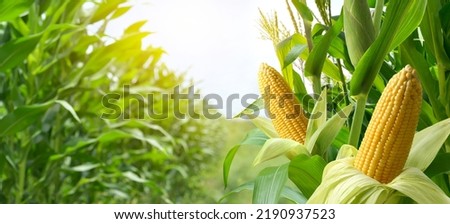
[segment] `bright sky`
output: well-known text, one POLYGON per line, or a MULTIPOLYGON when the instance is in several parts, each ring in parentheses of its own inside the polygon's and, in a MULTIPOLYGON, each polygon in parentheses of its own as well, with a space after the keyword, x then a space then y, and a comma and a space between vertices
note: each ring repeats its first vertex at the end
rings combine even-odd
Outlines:
MULTIPOLYGON (((245 94, 254 93, 258 94, 257 79, 257 73, 260 63, 265 62, 277 68, 279 67, 271 41, 261 41, 258 23, 259 16, 258 7, 265 12, 277 11, 279 17, 285 24, 289 25, 290 21, 286 8, 285 1, 280 0, 166 0, 148 0, 144 1, 134 1, 134 7, 120 19, 119 23, 111 32, 121 35, 123 29, 130 24, 139 20, 149 20, 144 29, 154 33, 147 39, 151 45, 164 47, 168 54, 162 59, 170 68, 180 72, 187 71, 188 77, 192 77, 198 84, 194 88, 200 89, 203 95, 211 93, 219 94, 225 103, 228 96, 236 93, 241 96, 245 94)), ((234 115, 244 109, 236 99, 230 108, 221 110, 224 116, 226 111, 231 111, 234 115)), ((333 14, 337 14, 341 8, 343 0, 333 0, 332 4, 333 14)), ((308 5, 315 6, 312 0, 308 0, 308 5)))

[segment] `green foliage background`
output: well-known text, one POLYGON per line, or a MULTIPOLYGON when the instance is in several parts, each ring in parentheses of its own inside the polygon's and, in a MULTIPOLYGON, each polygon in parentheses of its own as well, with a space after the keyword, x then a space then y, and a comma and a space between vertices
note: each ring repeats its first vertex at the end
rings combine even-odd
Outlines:
MULTIPOLYGON (((200 178, 216 159, 214 155, 222 144, 220 123, 203 119, 179 119, 174 116, 174 101, 162 98, 163 93, 173 93, 175 87, 180 86, 180 91, 185 93, 192 82, 183 74, 176 74, 161 61, 164 51, 161 47, 143 46, 141 40, 150 34, 140 30, 146 21, 137 22, 129 26, 119 38, 110 37, 105 31, 112 20, 117 19, 129 10, 124 0, 106 0, 102 1, 88 0, 75 1, 53 0, 46 1, 32 0, 0 1, 0 203, 180 203, 211 202, 215 199, 207 191, 200 178), (102 105, 103 96, 112 93, 121 96, 108 101, 120 106, 123 112, 119 118, 109 119, 100 118, 102 113, 113 113, 102 105), (147 114, 141 114, 150 105, 157 114, 164 112, 168 115, 168 119, 153 119, 147 114), (139 98, 135 94, 155 96, 153 102, 148 102, 146 98, 139 98), (164 104, 169 106, 165 112, 164 104)), ((182 111, 187 111, 187 102, 182 101, 180 107, 182 111)))

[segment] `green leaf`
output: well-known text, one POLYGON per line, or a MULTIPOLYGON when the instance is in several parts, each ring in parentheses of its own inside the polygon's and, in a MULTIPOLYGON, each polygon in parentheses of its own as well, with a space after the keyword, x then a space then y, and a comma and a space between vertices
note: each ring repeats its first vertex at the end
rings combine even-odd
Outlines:
POLYGON ((300 154, 304 154, 309 155, 309 153, 306 148, 306 147, 302 145, 296 141, 290 139, 276 138, 272 138, 267 140, 255 158, 253 165, 255 166, 263 162, 276 158, 280 156, 284 156, 285 154, 289 153, 294 156, 296 156, 300 154))
POLYGON ((244 145, 257 145, 261 146, 265 143, 268 138, 264 133, 257 129, 254 129, 248 133, 246 137, 240 144, 233 147, 227 154, 224 160, 223 167, 223 172, 224 186, 226 189, 228 182, 228 178, 231 167, 232 162, 239 148, 244 145))
POLYGON ((409 168, 406 169, 390 183, 389 182, 388 186, 400 192, 409 197, 419 204, 450 204, 450 199, 436 184, 417 168, 409 168))
POLYGON ((159 125, 149 123, 148 121, 136 119, 131 119, 121 122, 114 123, 107 125, 112 129, 116 129, 121 127, 136 128, 142 130, 148 129, 157 131, 164 135, 166 138, 170 139, 170 140, 173 144, 175 140, 173 138, 164 128, 159 125))
MULTIPOLYGON (((282 69, 282 73, 284 77, 290 86, 290 87, 294 86, 292 82, 297 79, 299 85, 295 85, 295 91, 300 94, 303 95, 307 94, 306 88, 303 83, 300 83, 301 80, 298 75, 294 70, 292 64, 287 65, 284 63, 290 60, 285 60, 291 49, 299 45, 306 45, 307 41, 305 37, 298 33, 296 33, 282 41, 276 46, 276 50, 278 59, 280 63, 280 67, 285 69, 282 69)), ((337 78, 337 81, 339 81, 339 70, 337 66, 326 57, 324 63, 322 72, 329 77, 333 78, 337 78)), ((303 50, 300 55, 300 58, 304 60, 308 60, 310 54, 308 50, 303 50)))
POLYGON ((325 87, 322 91, 321 95, 319 97, 316 102, 309 118, 308 123, 306 134, 306 143, 310 139, 313 134, 317 131, 317 129, 325 123, 327 119, 327 91, 325 87))
POLYGON ((124 32, 124 35, 134 34, 135 33, 139 33, 141 28, 147 23, 147 20, 140 20, 142 21, 138 21, 127 27, 124 32))
POLYGON ((128 199, 131 197, 128 194, 120 190, 116 189, 110 189, 107 191, 113 194, 113 195, 118 197, 119 198, 128 199))
POLYGON ((249 131, 245 138, 240 144, 241 146, 246 145, 252 145, 261 146, 265 144, 265 142, 270 138, 266 135, 261 130, 257 129, 252 129, 254 130, 249 131))
POLYGON ((421 130, 434 124, 438 122, 438 119, 436 119, 434 110, 431 106, 427 101, 422 101, 421 111, 419 117, 419 121, 417 129, 420 130, 421 130))
POLYGON ((0 21, 9 21, 14 19, 29 10, 30 6, 32 5, 34 1, 32 0, 13 0, 15 1, 7 0, 3 0, 1 1, 0 2, 0 21))
POLYGON ((444 44, 444 36, 442 32, 442 27, 439 15, 439 11, 442 7, 440 1, 434 1, 430 0, 426 6, 426 10, 422 22, 420 26, 420 30, 423 38, 423 43, 426 47, 426 49, 432 51, 430 52, 436 59, 436 64, 444 66, 448 69, 450 69, 450 60, 448 56, 445 51, 444 44))
POLYGON ((309 22, 312 22, 314 18, 313 19, 313 14, 308 7, 304 3, 299 1, 300 0, 292 0, 292 2, 301 16, 303 20, 305 20, 309 22))
POLYGON ((312 155, 319 155, 324 156, 324 154, 333 141, 339 133, 342 127, 353 109, 353 105, 348 105, 337 113, 318 129, 315 132, 311 137, 311 138, 306 141, 306 145, 309 152, 310 151, 312 155))
POLYGON ((225 189, 228 185, 228 178, 231 167, 232 162, 237 152, 240 147, 240 145, 236 145, 230 150, 229 151, 225 157, 223 165, 223 175, 224 187, 225 189))
MULTIPOLYGON (((305 204, 307 199, 299 192, 289 187, 285 186, 284 186, 279 197, 287 199, 295 203, 300 204, 305 204)), ((252 191, 254 188, 254 181, 252 181, 241 185, 227 193, 218 201, 220 203, 227 198, 233 194, 241 192, 245 190, 252 191)))
POLYGON ((450 118, 448 118, 420 131, 415 134, 410 153, 406 162, 405 167, 414 167, 419 169, 423 171, 430 165, 436 156, 442 146, 450 134, 450 118))
POLYGON ((343 126, 340 130, 338 134, 335 138, 333 142, 332 143, 332 147, 337 149, 341 147, 342 145, 347 144, 348 144, 349 136, 349 129, 345 126, 343 126))
POLYGON ((353 74, 350 84, 351 96, 365 95, 369 92, 374 80, 382 65, 386 54, 399 45, 417 28, 421 21, 424 14, 427 2, 426 0, 415 0, 409 1, 393 0, 389 2, 386 10, 386 14, 380 33, 368 50, 364 54, 358 63, 353 74))
POLYGON ((113 15, 112 15, 111 19, 113 19, 117 18, 121 16, 130 10, 128 9, 131 9, 131 6, 124 6, 126 7, 121 7, 117 8, 113 15))
POLYGON ((74 187, 72 184, 71 186, 73 186, 70 190, 67 191, 62 195, 66 196, 75 194, 82 186, 89 185, 89 184, 97 182, 99 178, 99 176, 94 176, 96 177, 88 178, 84 178, 84 177, 80 179, 79 180, 74 187))
MULTIPOLYGON (((450 85, 450 79, 448 79, 448 74, 450 71, 450 59, 448 53, 445 49, 448 43, 444 44, 444 37, 448 38, 448 30, 444 32, 439 15, 439 12, 442 8, 441 1, 428 1, 426 8, 425 14, 421 24, 420 29, 425 47, 426 53, 432 55, 436 65, 437 69, 436 73, 438 81, 438 93, 441 104, 445 107, 445 111, 449 114, 450 107, 448 99, 450 99, 450 93, 449 89, 450 85)), ((447 21, 442 23, 448 23, 447 21)), ((447 118, 447 116, 441 118, 447 118)))
POLYGON ((76 113, 74 109, 67 101, 61 100, 55 100, 55 103, 57 103, 64 107, 73 117, 74 119, 80 123, 81 122, 80 119, 76 113))
POLYGON ((77 165, 79 166, 70 167, 69 170, 77 172, 85 172, 91 170, 100 166, 100 164, 94 164, 86 163, 88 164, 77 165))
MULTIPOLYGON (((346 63, 347 70, 352 71, 354 70, 354 67, 350 65, 350 59, 349 57, 347 48, 344 40, 338 35, 337 37, 333 39, 328 50, 328 53, 332 56, 336 58, 343 59, 345 63, 346 62, 349 62, 348 67, 346 63)), ((315 38, 321 38, 324 36, 320 36, 315 38)))
POLYGON ((164 152, 167 153, 166 149, 161 145, 159 140, 158 137, 151 135, 145 135, 142 130, 141 130, 137 128, 132 128, 134 129, 127 129, 126 131, 131 134, 131 137, 135 139, 137 139, 150 145, 158 149, 159 150, 164 152))
MULTIPOLYGON (((305 76, 316 77, 319 81, 320 85, 320 76, 322 72, 329 48, 334 38, 341 32, 343 25, 342 15, 337 22, 333 24, 333 25, 326 33, 317 45, 314 46, 307 59, 305 63, 305 76)), ((329 77, 337 81, 340 81, 340 76, 330 72, 329 77)), ((317 86, 313 91, 318 94, 320 91, 320 86, 317 86)))
POLYGON ((268 137, 273 138, 278 138, 279 136, 275 129, 271 120, 267 118, 259 116, 253 119, 251 119, 252 123, 267 135, 268 137))
POLYGON ((4 71, 18 65, 23 62, 28 56, 35 48, 39 42, 42 35, 40 34, 36 34, 30 36, 22 37, 8 42, 0 47, 0 71, 4 71))
POLYGON ((324 63, 322 72, 327 76, 335 80, 340 82, 341 80, 339 79, 340 75, 340 73, 339 69, 330 59, 326 58, 324 63))
POLYGON ((292 64, 300 55, 307 47, 307 45, 305 44, 300 44, 298 45, 292 46, 292 47, 284 59, 284 63, 283 61, 284 66, 283 69, 287 68, 285 67, 292 64))
POLYGON ((42 104, 35 104, 35 105, 19 107, 12 112, 3 117, 0 121, 0 138, 8 135, 12 135, 27 128, 29 126, 33 124, 38 123, 39 119, 42 118, 43 114, 52 106, 54 102, 50 101, 42 104))
POLYGON ((254 189, 254 181, 252 181, 243 184, 228 192, 217 201, 220 203, 227 198, 232 195, 236 193, 237 193, 241 192, 245 190, 249 190, 250 191, 254 189))
POLYGON ((298 99, 307 100, 307 98, 311 98, 311 96, 309 96, 304 83, 301 76, 294 70, 292 70, 293 74, 293 77, 294 93, 296 93, 300 95, 300 97, 297 97, 298 99))
POLYGON ((388 8, 386 12, 386 17, 384 22, 394 23, 390 26, 386 26, 386 30, 382 30, 384 29, 384 23, 380 34, 391 32, 391 34, 393 30, 388 28, 394 28, 398 32, 393 32, 394 36, 391 45, 390 43, 389 51, 395 48, 401 44, 419 25, 424 15, 427 3, 432 1, 422 0, 413 0, 409 1, 395 0, 391 0, 388 5, 388 8), (398 21, 391 21, 391 16, 393 20, 394 19, 398 19, 398 21), (388 9, 392 8, 392 10, 388 9))
POLYGON ((443 173, 450 172, 450 153, 439 153, 425 171, 424 171, 427 176, 432 177, 443 173))
POLYGON ((59 160, 64 158, 71 153, 72 153, 78 150, 79 149, 86 147, 97 142, 97 139, 82 139, 74 138, 70 140, 74 142, 71 145, 70 143, 64 146, 64 153, 62 154, 55 154, 51 156, 50 156, 48 160, 51 161, 59 160))
POLYGON ((159 150, 166 152, 165 150, 154 136, 144 136, 141 130, 137 129, 131 129, 127 130, 127 132, 121 130, 115 129, 114 129, 102 134, 97 138, 98 142, 102 143, 103 144, 105 143, 117 141, 123 139, 133 138, 147 143, 152 146, 156 147, 159 150))
POLYGON ((130 171, 128 171, 121 174, 125 177, 126 177, 131 180, 139 183, 145 183, 149 181, 140 177, 136 174, 130 171))
POLYGON ((380 93, 383 92, 384 88, 385 88, 385 84, 384 81, 380 75, 377 75, 375 78, 373 85, 380 93))
POLYGON ((377 0, 368 0, 367 2, 370 8, 375 8, 375 7, 377 0))
POLYGON ((449 184, 448 174, 443 174, 441 175, 437 175, 431 178, 430 179, 443 190, 445 194, 449 197, 450 197, 450 193, 449 184))
POLYGON ((363 55, 373 42, 375 39, 375 31, 367 1, 353 0, 345 0, 344 3, 343 10, 345 37, 350 58, 353 65, 356 66, 363 55))
POLYGON ((131 134, 120 130, 114 129, 107 132, 102 133, 97 139, 99 143, 107 143, 113 141, 129 138, 133 137, 132 136, 131 134))
POLYGON ((292 64, 293 60, 291 59, 295 56, 294 52, 301 52, 300 54, 307 52, 308 51, 301 50, 306 43, 306 39, 300 34, 296 33, 282 41, 276 45, 276 51, 278 59, 280 63, 280 67, 282 68, 282 72, 283 76, 291 88, 293 87, 293 68, 292 64), (290 55, 288 60, 286 58, 290 55), (297 50, 291 51, 296 48, 297 50))
POLYGON ((428 97, 430 101, 435 113, 440 117, 445 117, 445 113, 443 113, 443 109, 439 108, 440 105, 438 101, 439 90, 435 87, 439 85, 437 81, 430 72, 428 63, 421 53, 416 50, 414 41, 411 35, 400 47, 400 55, 405 64, 410 64, 413 68, 417 70, 417 74, 419 78, 424 90, 428 97))
POLYGON ((119 8, 118 6, 122 3, 126 1, 124 0, 105 0, 107 1, 102 1, 102 2, 98 7, 91 19, 91 23, 97 22, 97 21, 101 20, 106 19, 108 15, 115 11, 119 8))
POLYGON ((138 53, 141 53, 142 43, 142 39, 147 36, 148 36, 149 32, 138 32, 140 33, 131 34, 124 37, 106 46, 97 48, 91 53, 91 56, 84 66, 82 75, 80 76, 91 75, 92 77, 92 73, 97 73, 102 72, 102 69, 106 69, 108 65, 112 63, 113 59, 120 61, 125 61, 129 62, 130 58, 131 57, 138 53))
POLYGON ((281 195, 282 190, 284 187, 288 178, 288 170, 289 164, 287 164, 277 167, 270 167, 266 168, 260 172, 256 178, 254 187, 252 203, 256 204, 274 204, 278 202, 281 195))
POLYGON ((306 155, 301 154, 293 159, 290 163, 288 172, 290 180, 296 185, 306 198, 309 198, 320 184, 322 179, 322 173, 327 163, 319 156, 314 156, 310 157, 306 155))
POLYGON ((255 112, 259 111, 264 108, 264 101, 262 97, 260 97, 257 99, 248 106, 243 110, 232 118, 242 118, 240 117, 251 119, 255 118, 258 115, 255 112))
POLYGON ((298 204, 305 204, 307 200, 307 198, 300 192, 289 187, 285 186, 282 191, 280 196, 298 204))

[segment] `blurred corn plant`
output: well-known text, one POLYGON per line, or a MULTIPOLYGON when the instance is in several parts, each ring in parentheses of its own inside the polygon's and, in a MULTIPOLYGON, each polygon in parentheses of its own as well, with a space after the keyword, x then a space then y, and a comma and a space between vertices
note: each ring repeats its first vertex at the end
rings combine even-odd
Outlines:
MULTIPOLYGON (((317 1, 315 6, 307 5, 305 0, 286 1, 288 13, 295 31, 291 32, 279 28, 282 22, 262 16, 262 30, 265 37, 277 37, 289 32, 289 37, 280 40, 272 38, 282 76, 299 101, 300 106, 309 116, 307 135, 318 137, 312 141, 307 137, 305 143, 298 143, 280 135, 271 120, 261 117, 251 119, 258 129, 249 133, 242 143, 231 149, 224 162, 224 180, 226 185, 231 165, 238 149, 250 144, 259 146, 260 151, 255 160, 255 165, 276 157, 289 156, 281 165, 268 167, 253 180, 230 192, 234 193, 244 190, 253 190, 253 203, 278 203, 282 197, 298 203, 448 203, 450 194, 450 94, 450 49, 450 0, 431 1, 423 0, 404 1, 396 0, 370 0, 366 1, 344 0, 340 15, 332 15, 330 9, 331 1, 317 1), (388 81, 408 64, 417 71, 417 76, 423 89, 416 133, 410 147, 405 143, 410 153, 402 172, 393 182, 384 183, 365 175, 362 171, 353 167, 353 158, 371 120, 374 109, 388 81), (320 18, 314 15, 312 7, 319 9, 320 18), (290 150, 297 150, 297 155, 287 154, 290 150), (433 192, 433 196, 427 198, 426 191, 433 192), (333 118, 343 123, 332 123, 333 118), (415 186, 413 191, 404 186, 415 186), (354 188, 363 184, 365 188, 354 188), (337 116, 350 113, 350 116, 337 116), (353 107, 353 113, 347 107, 353 107)), ((261 97, 236 117, 247 118, 255 111, 269 108, 261 97)), ((401 116, 395 113, 390 116, 401 116)))
POLYGON ((124 0, 84 1, 66 1, 56 0, 46 1, 18 0, 20 1, 0 1, 0 203, 148 203, 209 202, 213 200, 203 191, 200 177, 202 170, 206 169, 215 149, 220 143, 219 139, 211 136, 210 132, 220 133, 219 126, 205 119, 178 118, 174 116, 178 110, 188 111, 188 102, 180 101, 178 105, 164 94, 174 93, 174 89, 178 88, 180 93, 188 92, 187 87, 193 83, 182 74, 177 74, 165 66, 160 60, 164 52, 163 48, 142 45, 142 39, 150 34, 140 30, 146 21, 136 22, 125 29, 120 37, 110 37, 106 31, 113 21, 119 18, 131 8, 124 0), (158 119, 143 110, 150 107, 154 113, 168 115, 163 119, 158 119))

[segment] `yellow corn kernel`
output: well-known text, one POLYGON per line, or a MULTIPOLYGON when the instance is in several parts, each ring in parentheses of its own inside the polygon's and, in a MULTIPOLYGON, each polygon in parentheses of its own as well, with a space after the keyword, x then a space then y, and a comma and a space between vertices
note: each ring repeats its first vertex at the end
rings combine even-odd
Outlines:
POLYGON ((402 172, 409 153, 418 122, 422 98, 422 89, 415 70, 408 64, 405 68, 391 78, 383 92, 376 106, 362 142, 354 161, 354 166, 367 175, 377 180, 382 183, 389 183, 402 172))
POLYGON ((263 63, 260 67, 259 74, 259 87, 264 99, 265 106, 277 132, 281 138, 286 138, 294 140, 303 144, 305 140, 306 132, 308 121, 301 107, 299 102, 288 85, 279 72, 278 72, 273 68, 268 65, 263 63))

